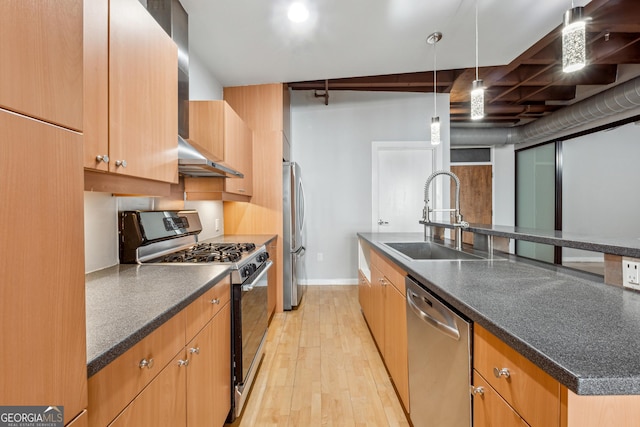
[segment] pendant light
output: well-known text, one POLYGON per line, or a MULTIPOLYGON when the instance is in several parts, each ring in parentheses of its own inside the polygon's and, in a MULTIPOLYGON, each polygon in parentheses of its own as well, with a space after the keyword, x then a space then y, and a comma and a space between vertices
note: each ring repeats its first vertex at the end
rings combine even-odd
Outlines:
POLYGON ((471 120, 478 120, 484 118, 484 90, 485 90, 483 82, 479 77, 478 56, 478 0, 476 0, 475 5, 475 46, 476 58, 475 56, 476 64, 476 79, 472 82, 471 99, 471 120))
POLYGON ((567 73, 573 72, 584 68, 586 64, 586 21, 583 15, 584 7, 574 7, 574 2, 572 1, 572 8, 566 11, 564 15, 564 27, 562 31, 562 55, 563 71, 567 73))
POLYGON ((435 32, 427 37, 427 43, 434 46, 434 98, 434 115, 431 120, 430 132, 431 140, 431 145, 439 145, 441 141, 440 128, 440 120, 437 114, 437 101, 436 97, 437 91, 437 85, 436 74, 437 70, 436 53, 436 43, 440 41, 442 37, 442 33, 438 32, 435 32))

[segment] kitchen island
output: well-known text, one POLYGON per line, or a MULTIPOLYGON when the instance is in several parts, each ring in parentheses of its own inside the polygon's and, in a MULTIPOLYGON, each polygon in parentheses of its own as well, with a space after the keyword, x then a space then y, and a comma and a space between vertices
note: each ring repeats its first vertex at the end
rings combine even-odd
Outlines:
POLYGON ((527 260, 507 254, 497 255, 484 260, 414 260, 384 244, 391 242, 415 242, 424 240, 422 233, 358 233, 359 238, 379 254, 396 265, 477 325, 487 330, 552 377, 568 390, 563 403, 566 414, 567 400, 574 398, 581 399, 582 405, 595 407, 604 401, 617 398, 629 407, 637 407, 640 402, 640 360, 637 356, 637 350, 640 346, 640 293, 604 284, 601 277, 560 267, 527 260))

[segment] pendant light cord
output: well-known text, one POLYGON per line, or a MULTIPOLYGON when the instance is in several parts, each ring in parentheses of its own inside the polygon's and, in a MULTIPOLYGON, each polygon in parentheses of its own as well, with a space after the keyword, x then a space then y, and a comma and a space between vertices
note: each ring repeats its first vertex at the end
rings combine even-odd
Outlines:
POLYGON ((437 92, 436 77, 437 64, 436 59, 437 58, 436 51, 436 45, 437 41, 433 43, 434 49, 434 116, 437 116, 437 109, 436 96, 437 92))
POLYGON ((475 5, 475 35, 476 41, 475 39, 476 45, 476 80, 480 79, 479 78, 478 65, 478 0, 476 0, 475 5))

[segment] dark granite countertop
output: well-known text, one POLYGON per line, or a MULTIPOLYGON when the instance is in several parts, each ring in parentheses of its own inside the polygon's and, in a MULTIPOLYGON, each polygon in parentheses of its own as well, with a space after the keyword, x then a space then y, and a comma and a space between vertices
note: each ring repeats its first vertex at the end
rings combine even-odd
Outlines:
MULTIPOLYGON (((87 360, 88 377, 92 376, 156 329, 212 287, 230 272, 228 265, 212 264, 186 265, 126 265, 122 264, 85 275, 86 297, 87 360)), ((213 242, 253 242, 258 246, 269 243, 276 235, 227 235, 205 240, 213 242)))
POLYGON ((637 353, 640 346, 640 293, 605 284, 595 276, 559 267, 526 261, 514 256, 497 257, 493 260, 477 261, 414 261, 387 247, 382 242, 423 241, 423 233, 357 233, 379 252, 398 265, 472 321, 482 326, 497 336, 575 393, 583 395, 640 395, 640 358, 637 353))
MULTIPOLYGON (((502 237, 577 249, 623 256, 640 258, 640 236, 636 237, 605 237, 594 235, 587 235, 563 231, 551 230, 539 230, 520 227, 495 225, 477 224, 470 224, 464 231, 491 236, 502 237)), ((447 223, 434 222, 432 225, 447 228, 453 228, 453 224, 447 223)))

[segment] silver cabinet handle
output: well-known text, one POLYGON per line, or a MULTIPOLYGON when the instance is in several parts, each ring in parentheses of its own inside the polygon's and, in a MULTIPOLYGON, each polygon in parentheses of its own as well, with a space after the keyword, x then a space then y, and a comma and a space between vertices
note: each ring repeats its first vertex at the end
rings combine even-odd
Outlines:
POLYGON ((188 366, 189 362, 188 360, 183 360, 182 359, 178 360, 178 363, 177 363, 179 367, 185 366, 184 367, 188 366))
POLYGON ((220 300, 219 298, 215 298, 210 301, 211 304, 219 305, 220 304, 220 300))
POLYGON ((147 359, 142 359, 139 363, 139 368, 141 369, 145 368, 150 369, 152 368, 154 364, 154 359, 152 358, 147 359))
POLYGON ((470 388, 473 395, 478 395, 483 396, 484 394, 484 387, 480 386, 479 387, 475 387, 471 386, 470 388))
POLYGON ((508 369, 509 368, 505 368, 499 369, 496 367, 494 367, 493 372, 495 377, 498 378, 502 377, 509 378, 510 378, 510 373, 508 369))
POLYGON ((127 167, 127 163, 126 160, 116 160, 115 164, 117 168, 118 167, 123 166, 121 167, 125 168, 127 167))
POLYGON ((244 189, 238 189, 238 191, 243 193, 247 191, 244 189))
POLYGON ((190 354, 198 354, 199 356, 200 352, 200 348, 198 347, 194 347, 196 348, 190 348, 189 351, 190 354))
POLYGON ((109 161, 109 156, 105 154, 106 155, 97 155, 96 158, 96 162, 101 162, 108 163, 109 161))

